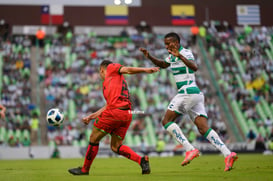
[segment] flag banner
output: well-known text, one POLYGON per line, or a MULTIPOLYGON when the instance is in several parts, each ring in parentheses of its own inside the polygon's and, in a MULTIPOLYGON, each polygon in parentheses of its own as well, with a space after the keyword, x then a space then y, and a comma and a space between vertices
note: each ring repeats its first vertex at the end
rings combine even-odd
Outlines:
POLYGON ((105 6, 105 24, 110 25, 127 25, 128 23, 128 7, 126 6, 105 6))
POLYGON ((59 25, 63 23, 63 5, 57 5, 53 4, 55 5, 43 5, 41 8, 41 24, 48 24, 59 25))
POLYGON ((181 26, 187 26, 194 25, 195 23, 195 9, 194 5, 171 5, 172 24, 172 25, 181 26))
POLYGON ((260 20, 260 9, 259 5, 238 5, 236 6, 237 18, 237 24, 240 25, 260 25, 261 21, 260 20))
POLYGON ((49 5, 45 5, 41 6, 41 24, 49 24, 49 20, 50 19, 49 15, 50 17, 49 12, 49 5))

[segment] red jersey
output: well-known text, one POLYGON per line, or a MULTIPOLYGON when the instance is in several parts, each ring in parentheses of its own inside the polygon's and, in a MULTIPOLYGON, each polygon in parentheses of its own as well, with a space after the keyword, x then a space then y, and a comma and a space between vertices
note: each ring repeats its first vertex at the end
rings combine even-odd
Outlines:
POLYGON ((127 83, 124 77, 120 72, 120 67, 121 69, 122 65, 117 63, 112 63, 107 66, 107 70, 103 84, 103 94, 105 99, 107 103, 107 109, 112 109, 120 107, 124 107, 129 106, 127 107, 131 108, 131 103, 129 99, 130 96, 128 88, 127 83))

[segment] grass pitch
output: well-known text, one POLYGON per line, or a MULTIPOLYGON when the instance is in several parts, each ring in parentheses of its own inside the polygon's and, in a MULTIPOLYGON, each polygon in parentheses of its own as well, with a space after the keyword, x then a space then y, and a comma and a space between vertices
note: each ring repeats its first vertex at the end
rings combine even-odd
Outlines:
POLYGON ((146 181, 164 181, 178 180, 189 181, 214 181, 218 180, 233 181, 251 181, 256 180, 269 181, 273 180, 273 155, 267 156, 259 154, 238 154, 239 158, 236 162, 232 171, 228 172, 224 172, 224 157, 221 155, 203 155, 195 159, 188 165, 184 167, 180 166, 180 164, 184 157, 180 156, 170 157, 151 157, 150 160, 151 169, 152 171, 150 175, 141 175, 141 169, 137 164, 124 158, 98 158, 94 160, 89 176, 74 176, 68 173, 67 169, 79 166, 81 166, 84 160, 82 159, 59 159, 37 160, 0 160, 0 181, 43 181, 43 180, 58 181, 86 180, 91 181, 97 180, 102 181, 146 181))

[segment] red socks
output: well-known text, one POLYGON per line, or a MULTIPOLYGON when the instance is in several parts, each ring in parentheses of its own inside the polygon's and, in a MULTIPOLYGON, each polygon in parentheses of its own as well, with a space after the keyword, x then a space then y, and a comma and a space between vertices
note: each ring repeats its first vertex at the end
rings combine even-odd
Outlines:
POLYGON ((86 154, 84 164, 82 168, 82 172, 89 172, 90 167, 92 163, 98 152, 99 146, 99 144, 89 143, 86 154))
POLYGON ((125 145, 121 145, 118 149, 117 152, 118 154, 123 156, 129 159, 138 163, 139 165, 141 161, 141 156, 140 156, 129 147, 125 145))
MULTIPOLYGON (((82 172, 89 172, 90 168, 91 165, 98 152, 99 148, 99 144, 89 143, 86 154, 84 163, 82 168, 82 172)), ((129 147, 125 145, 121 145, 118 149, 117 152, 118 154, 123 156, 127 158, 140 164, 141 160, 141 156, 140 156, 129 147)))

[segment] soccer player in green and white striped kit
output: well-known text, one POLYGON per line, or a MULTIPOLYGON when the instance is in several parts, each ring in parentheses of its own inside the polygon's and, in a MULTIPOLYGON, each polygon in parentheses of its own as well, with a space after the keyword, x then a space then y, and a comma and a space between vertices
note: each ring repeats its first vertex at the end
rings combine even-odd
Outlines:
POLYGON ((214 130, 208 127, 207 120, 207 114, 205 110, 204 101, 204 96, 196 84, 195 80, 195 76, 194 72, 198 70, 198 67, 195 61, 191 50, 183 48, 180 44, 180 38, 178 34, 172 32, 165 35, 164 39, 165 47, 169 51, 169 55, 164 61, 157 58, 149 54, 148 50, 144 48, 140 48, 140 51, 150 60, 157 66, 161 68, 166 68, 170 66, 177 85, 178 92, 176 96, 172 99, 170 103, 163 119, 162 123, 164 127, 186 150, 186 155, 184 161, 180 164, 184 166, 190 163, 194 158, 198 157, 200 153, 199 150, 193 147, 188 140, 184 135, 178 125, 174 121, 179 115, 188 114, 197 127, 200 133, 209 140, 211 144, 215 146, 219 150, 220 150, 225 157, 225 167, 224 171, 228 171, 232 169, 233 163, 237 160, 238 156, 235 152, 231 152, 223 142, 218 135, 214 130))

